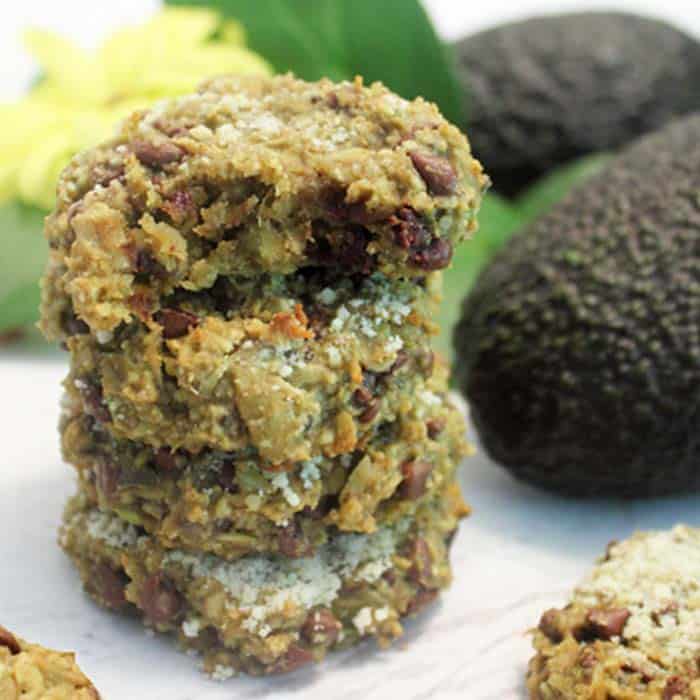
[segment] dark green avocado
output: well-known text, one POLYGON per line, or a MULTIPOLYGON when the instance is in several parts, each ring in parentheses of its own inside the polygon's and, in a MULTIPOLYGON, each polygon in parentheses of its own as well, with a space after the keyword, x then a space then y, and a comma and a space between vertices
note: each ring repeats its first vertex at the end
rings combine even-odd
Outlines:
POLYGON ((629 14, 592 12, 540 17, 503 25, 460 40, 455 45, 468 120, 465 126, 475 153, 486 167, 497 191, 511 196, 552 168, 587 153, 618 149, 643 134, 661 127, 672 118, 700 109, 700 45, 694 39, 666 23, 629 14))
POLYGON ((700 116, 694 114, 634 143, 498 252, 482 272, 465 302, 454 335, 456 381, 470 403, 472 416, 486 453, 521 479, 570 496, 645 497, 700 490, 700 116))

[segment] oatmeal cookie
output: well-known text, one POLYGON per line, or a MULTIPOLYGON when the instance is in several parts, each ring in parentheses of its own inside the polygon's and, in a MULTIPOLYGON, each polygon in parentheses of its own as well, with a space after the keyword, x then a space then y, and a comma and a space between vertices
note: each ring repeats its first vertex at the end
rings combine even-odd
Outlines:
POLYGON ((113 610, 137 612, 150 628, 175 634, 183 648, 202 653, 204 670, 222 679, 241 671, 256 675, 291 671, 320 659, 331 649, 347 647, 373 635, 383 646, 402 634, 401 617, 413 614, 435 599, 451 580, 448 551, 452 534, 466 511, 456 482, 445 486, 440 496, 422 507, 414 518, 404 518, 369 535, 335 533, 313 556, 299 559, 257 553, 231 562, 209 554, 164 549, 143 530, 90 505, 80 494, 67 505, 60 543, 75 562, 87 591, 101 604, 113 610))
POLYGON ((367 87, 360 80, 335 84, 326 79, 312 84, 289 76, 221 78, 206 82, 197 93, 161 103, 126 119, 112 141, 76 156, 59 179, 56 207, 45 224, 51 251, 43 293, 43 330, 50 339, 66 338, 65 318, 75 319, 94 333, 107 333, 143 317, 145 305, 151 317, 164 309, 163 302, 179 291, 211 290, 218 280, 272 273, 288 274, 309 266, 334 268, 339 274, 380 272, 395 278, 418 278, 449 265, 453 248, 476 229, 476 216, 487 181, 463 134, 442 117, 435 106, 420 99, 408 102, 377 83, 367 87))
POLYGON ((430 340, 439 279, 430 280, 430 288, 401 281, 390 283, 385 277, 345 278, 329 286, 326 275, 263 276, 222 289, 220 303, 208 295, 183 296, 152 320, 126 326, 104 338, 80 333, 66 341, 72 358, 66 391, 83 401, 84 409, 117 437, 193 452, 209 447, 229 452, 253 447, 262 459, 277 464, 350 453, 385 422, 395 419, 405 399, 430 391, 433 374, 443 376, 446 370, 434 361, 430 340))
POLYGON ((295 558, 312 554, 334 529, 368 533, 413 513, 452 480, 462 457, 468 452, 464 419, 444 395, 430 394, 430 402, 421 397, 408 397, 397 420, 382 424, 373 438, 346 455, 285 464, 283 469, 268 464, 251 449, 230 453, 207 449, 195 455, 113 438, 98 422, 78 408, 72 412, 67 404, 61 424, 64 458, 79 470, 81 488, 91 502, 148 531, 163 547, 212 552, 230 560, 254 551, 278 552, 295 558))
POLYGON ((639 533, 620 543, 611 543, 605 557, 596 566, 587 580, 576 589, 569 604, 564 609, 545 612, 535 633, 534 642, 537 653, 530 663, 527 682, 532 700, 584 700, 602 698, 626 700, 694 700, 700 697, 700 676, 698 665, 700 654, 700 530, 678 525, 670 531, 639 533))

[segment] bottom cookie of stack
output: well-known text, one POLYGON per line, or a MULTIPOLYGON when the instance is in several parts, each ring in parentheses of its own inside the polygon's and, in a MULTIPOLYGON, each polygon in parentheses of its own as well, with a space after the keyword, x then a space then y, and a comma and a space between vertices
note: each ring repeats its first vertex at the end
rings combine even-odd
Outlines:
POLYGON ((236 561, 227 561, 210 554, 197 554, 165 549, 144 531, 90 505, 80 493, 67 504, 60 543, 78 567, 85 589, 101 604, 112 609, 136 612, 150 628, 176 634, 182 648, 203 654, 203 670, 221 679, 241 671, 255 675, 292 671, 311 662, 321 660, 329 649, 348 647, 371 635, 383 646, 402 634, 401 617, 414 614, 431 602, 450 584, 449 546, 460 519, 468 512, 456 483, 450 483, 436 499, 422 505, 415 515, 369 535, 334 533, 312 558, 290 559, 275 555, 252 554, 236 561))

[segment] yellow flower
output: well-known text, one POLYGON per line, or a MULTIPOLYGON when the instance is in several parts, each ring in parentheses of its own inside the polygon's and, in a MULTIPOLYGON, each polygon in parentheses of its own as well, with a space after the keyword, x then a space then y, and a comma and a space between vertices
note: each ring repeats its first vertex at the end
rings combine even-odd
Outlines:
POLYGON ((14 104, 0 105, 0 201, 15 197, 44 208, 52 208, 57 177, 73 154, 110 136, 116 123, 135 109, 146 107, 155 100, 191 91, 205 77, 223 73, 268 74, 271 67, 260 57, 244 47, 245 34, 238 23, 222 22, 217 13, 204 9, 165 8, 145 24, 116 31, 95 51, 86 50, 50 32, 32 29, 26 33, 26 45, 41 66, 42 80, 24 99, 14 104), (211 40, 217 31, 221 39, 211 40))

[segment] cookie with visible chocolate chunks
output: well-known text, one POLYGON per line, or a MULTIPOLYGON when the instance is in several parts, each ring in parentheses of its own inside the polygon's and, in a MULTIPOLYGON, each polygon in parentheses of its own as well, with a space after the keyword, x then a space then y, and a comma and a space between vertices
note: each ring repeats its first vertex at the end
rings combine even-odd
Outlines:
POLYGON ((408 102, 377 83, 365 87, 360 80, 335 84, 326 79, 312 84, 288 75, 251 80, 244 77, 217 78, 202 85, 198 93, 162 102, 125 120, 112 141, 76 156, 59 179, 56 207, 45 224, 51 250, 43 292, 42 328, 49 338, 65 340, 65 318, 80 318, 93 334, 110 332, 141 317, 144 295, 155 314, 174 293, 211 290, 219 279, 248 278, 267 273, 289 274, 307 267, 328 267, 339 275, 381 273, 393 278, 416 279, 450 264, 453 248, 475 231, 477 210, 488 182, 464 135, 444 119, 435 106, 420 99, 408 102))
POLYGON ((444 376, 445 369, 433 361, 431 335, 436 329, 433 319, 441 282, 439 272, 419 284, 407 281, 391 281, 380 275, 330 280, 325 271, 306 270, 304 274, 281 276, 263 275, 254 279, 223 282, 207 292, 176 295, 158 313, 106 335, 76 334, 67 340, 72 362, 65 389, 83 403, 84 409, 115 436, 173 450, 182 449, 195 453, 208 448, 231 452, 251 448, 273 465, 350 453, 376 433, 380 425, 396 418, 402 403, 428 391, 434 374, 444 376))
POLYGON ((0 625, 0 699, 5 700, 91 700, 100 700, 100 695, 91 682, 76 665, 73 653, 55 651, 24 641, 0 625))
POLYGON ((176 635, 182 648, 202 653, 204 670, 220 680, 241 672, 257 675, 288 672, 322 659, 329 650, 351 646, 372 635, 383 646, 402 634, 401 618, 416 613, 436 599, 451 580, 448 552, 451 535, 466 512, 457 483, 446 484, 438 497, 420 507, 414 518, 404 518, 371 534, 334 533, 314 555, 301 558, 255 554, 231 562, 209 554, 165 549, 145 531, 90 505, 82 495, 73 498, 66 509, 60 543, 77 566, 86 589, 101 604, 111 609, 137 612, 149 627, 176 635), (121 581, 120 606, 114 606, 114 580, 121 581), (105 569, 114 575, 105 578, 105 569), (107 591, 101 588, 107 579, 107 591))
POLYGON ((154 447, 115 438, 71 399, 64 401, 61 434, 64 458, 78 470, 82 490, 91 502, 148 531, 165 547, 210 552, 231 560, 252 552, 279 552, 291 557, 305 556, 315 551, 337 527, 344 531, 371 532, 415 512, 421 504, 433 498, 454 475, 469 447, 464 439, 465 425, 462 414, 449 403, 444 380, 439 385, 432 383, 430 393, 406 398, 395 420, 382 423, 373 438, 360 444, 350 453, 275 466, 265 461, 251 448, 229 453, 206 449, 197 454, 154 447))
POLYGON ((606 555, 577 589, 565 609, 545 611, 533 636, 537 653, 530 663, 527 682, 532 700, 585 700, 599 698, 634 700, 694 700, 700 697, 700 597, 700 530, 679 525, 670 531, 638 533, 625 541, 611 544, 606 555))

